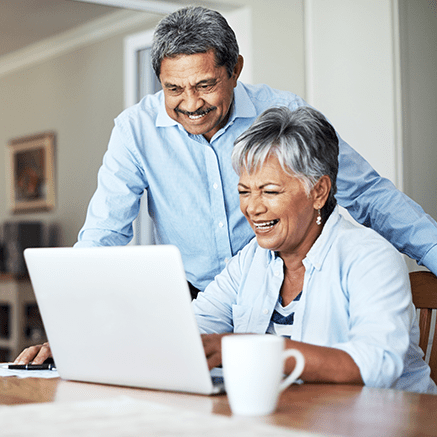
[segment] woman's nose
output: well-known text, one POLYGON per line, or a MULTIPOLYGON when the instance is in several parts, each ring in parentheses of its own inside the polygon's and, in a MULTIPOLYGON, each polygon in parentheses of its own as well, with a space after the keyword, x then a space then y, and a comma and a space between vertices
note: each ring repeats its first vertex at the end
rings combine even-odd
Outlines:
POLYGON ((249 215, 254 216, 265 212, 266 210, 264 203, 262 201, 261 197, 257 195, 258 196, 252 196, 248 199, 247 204, 246 210, 249 215))

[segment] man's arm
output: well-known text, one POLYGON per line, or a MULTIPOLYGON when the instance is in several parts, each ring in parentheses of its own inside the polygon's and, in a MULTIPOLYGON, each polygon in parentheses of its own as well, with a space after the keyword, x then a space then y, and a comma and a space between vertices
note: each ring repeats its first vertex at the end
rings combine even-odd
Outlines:
POLYGON ((103 162, 98 174, 98 187, 90 202, 85 223, 79 234, 79 238, 76 247, 104 246, 125 245, 132 239, 133 233, 132 223, 137 216, 139 211, 141 197, 147 186, 146 179, 141 167, 128 144, 132 139, 116 125, 113 130, 103 162))
POLYGON ((400 251, 430 269, 433 273, 437 275, 437 223, 416 203, 400 191, 387 179, 383 178, 355 151, 346 143, 340 139, 339 173, 337 182, 338 190, 336 197, 340 205, 347 209, 353 218, 358 222, 373 229, 389 241, 400 251))

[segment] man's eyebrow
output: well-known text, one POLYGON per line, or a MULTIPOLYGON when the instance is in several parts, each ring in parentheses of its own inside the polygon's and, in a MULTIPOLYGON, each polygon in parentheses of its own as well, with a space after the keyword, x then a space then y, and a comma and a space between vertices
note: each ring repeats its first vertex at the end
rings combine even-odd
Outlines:
POLYGON ((178 85, 167 82, 165 82, 164 85, 165 88, 181 88, 178 85))
MULTIPOLYGON (((213 85, 218 82, 218 79, 216 78, 207 78, 209 79, 204 79, 195 84, 195 86, 198 86, 206 84, 209 85, 213 85)), ((166 82, 164 84, 165 89, 166 88, 183 88, 180 86, 172 83, 166 82)))
POLYGON ((213 77, 214 78, 210 78, 204 79, 200 81, 195 85, 197 86, 203 84, 213 84, 217 82, 218 80, 217 78, 213 77))

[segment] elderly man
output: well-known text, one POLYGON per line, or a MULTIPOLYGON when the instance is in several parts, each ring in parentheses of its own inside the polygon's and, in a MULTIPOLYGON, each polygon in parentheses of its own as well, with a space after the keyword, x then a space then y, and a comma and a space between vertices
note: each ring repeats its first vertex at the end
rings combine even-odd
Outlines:
MULTIPOLYGON (((240 210, 237 187, 238 177, 232 169, 231 156, 234 140, 249 127, 263 111, 272 106, 285 106, 292 110, 305 105, 305 101, 292 93, 275 90, 265 85, 251 86, 237 81, 244 65, 234 33, 220 13, 201 7, 187 7, 168 15, 156 27, 152 51, 152 64, 164 90, 154 95, 149 95, 117 117, 98 178, 98 187, 90 203, 86 220, 75 246, 82 247, 127 244, 133 237, 132 223, 138 214, 141 196, 147 195, 149 212, 154 224, 156 243, 161 244, 174 244, 180 249, 193 296, 205 288, 233 256, 253 238, 254 234, 240 210)), ((396 248, 437 273, 437 224, 415 203, 396 189, 391 182, 379 176, 363 158, 340 138, 340 146, 337 202, 347 209, 358 222, 373 228, 392 243, 396 248)), ((39 362, 47 353, 42 353, 35 362, 39 362)), ((34 351, 21 358, 28 359, 34 351)))

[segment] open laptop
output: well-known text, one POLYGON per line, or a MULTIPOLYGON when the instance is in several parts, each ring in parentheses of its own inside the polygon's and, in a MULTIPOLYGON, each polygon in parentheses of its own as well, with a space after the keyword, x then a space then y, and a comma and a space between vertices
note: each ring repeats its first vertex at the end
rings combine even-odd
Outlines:
POLYGON ((44 325, 59 375, 63 378, 72 380, 206 394, 211 394, 223 391, 223 383, 213 384, 191 304, 191 299, 179 249, 170 245, 138 246, 83 248, 30 248, 25 250, 24 255, 44 325))

